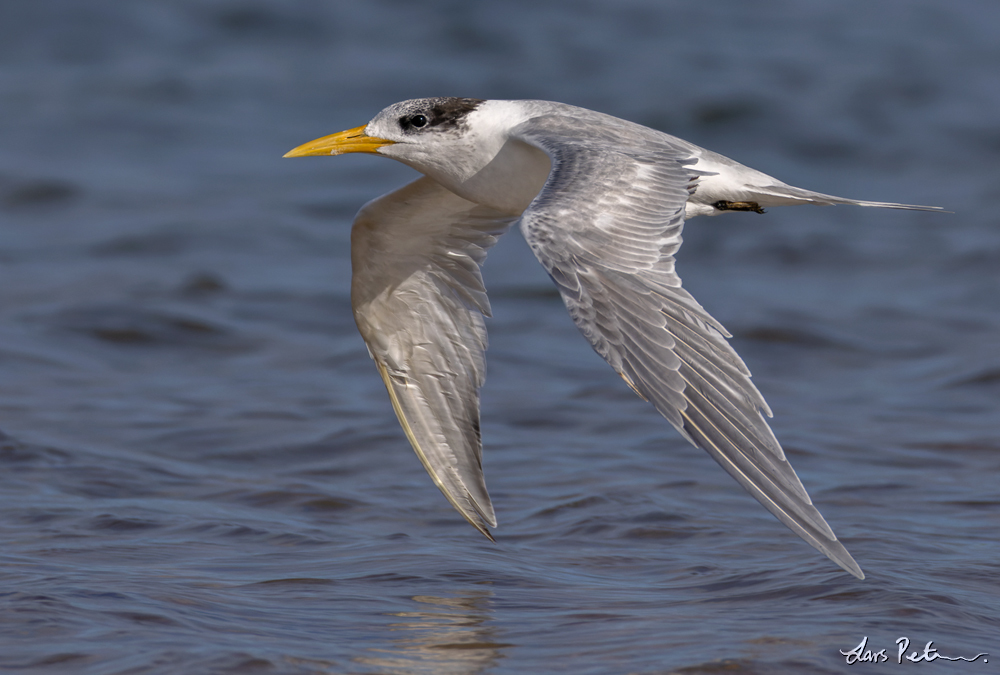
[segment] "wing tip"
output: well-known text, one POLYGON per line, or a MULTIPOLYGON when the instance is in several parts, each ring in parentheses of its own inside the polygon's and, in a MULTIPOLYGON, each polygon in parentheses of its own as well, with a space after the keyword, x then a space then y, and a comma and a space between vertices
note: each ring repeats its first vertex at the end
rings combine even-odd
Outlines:
POLYGON ((497 528, 497 522, 491 507, 487 515, 471 497, 467 495, 472 509, 462 508, 457 504, 446 494, 453 506, 465 519, 470 524, 479 532, 495 544, 496 540, 488 528, 497 528))
POLYGON ((408 420, 401 402, 394 387, 394 383, 384 363, 379 358, 375 358, 376 365, 386 387, 393 407, 401 426, 415 453, 435 484, 453 507, 474 527, 485 536, 495 543, 495 539, 486 527, 497 527, 495 513, 484 483, 481 486, 481 494, 479 498, 473 495, 468 486, 455 471, 436 466, 427 455, 408 420))
POLYGON ((822 548, 814 545, 830 559, 845 571, 860 580, 864 580, 866 576, 858 564, 840 541, 835 539, 830 547, 822 548))
POLYGON ((488 531, 485 527, 477 527, 477 530, 483 534, 488 540, 495 544, 496 544, 496 540, 492 533, 488 531))

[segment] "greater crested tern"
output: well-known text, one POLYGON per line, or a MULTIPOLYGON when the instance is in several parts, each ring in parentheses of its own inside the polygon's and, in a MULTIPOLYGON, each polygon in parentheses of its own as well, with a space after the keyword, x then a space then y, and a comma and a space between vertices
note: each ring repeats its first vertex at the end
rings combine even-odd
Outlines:
POLYGON ((640 397, 650 402, 689 442, 703 449, 781 522, 856 578, 865 576, 812 502, 764 418, 772 414, 745 365, 725 339, 731 336, 682 286, 674 267, 684 221, 693 217, 795 204, 839 204, 917 210, 941 210, 934 207, 846 199, 797 188, 671 135, 601 113, 555 102, 429 98, 404 101, 387 107, 366 125, 314 140, 290 151, 285 157, 366 152, 390 157, 419 171, 424 176, 363 206, 352 225, 352 304, 356 323, 385 384, 401 426, 425 468, 452 505, 487 538, 497 523, 482 472, 479 391, 485 379, 486 317, 491 310, 479 268, 492 244, 517 220, 529 246, 555 283, 574 322, 593 347, 640 397))

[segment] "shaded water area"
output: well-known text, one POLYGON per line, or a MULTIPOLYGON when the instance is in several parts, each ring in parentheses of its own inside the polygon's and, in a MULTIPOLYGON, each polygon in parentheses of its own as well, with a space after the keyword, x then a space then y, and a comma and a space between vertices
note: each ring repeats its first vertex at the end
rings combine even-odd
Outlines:
POLYGON ((0 6, 0 572, 0 672, 99 674, 180 673, 687 673, 994 672, 1000 662, 1000 229, 995 206, 1000 196, 1000 12, 994 2, 510 2, 404 2, 40 0, 0 6), (431 95, 558 100, 608 112, 675 134, 802 187, 855 198, 941 205, 954 214, 802 207, 697 219, 686 229, 678 267, 687 287, 728 329, 774 412, 773 428, 815 502, 869 576, 856 581, 798 539, 632 393, 579 336, 551 285, 515 230, 493 250, 484 270, 494 307, 483 408, 484 466, 500 525, 493 545, 467 525, 435 488, 405 440, 350 315, 349 224, 359 205, 413 178, 412 170, 369 156, 282 161, 281 154, 307 140, 364 123, 389 102, 431 95), (991 655, 974 662, 894 663, 900 636, 949 656, 991 655), (890 662, 848 666, 843 655, 866 637, 890 662))

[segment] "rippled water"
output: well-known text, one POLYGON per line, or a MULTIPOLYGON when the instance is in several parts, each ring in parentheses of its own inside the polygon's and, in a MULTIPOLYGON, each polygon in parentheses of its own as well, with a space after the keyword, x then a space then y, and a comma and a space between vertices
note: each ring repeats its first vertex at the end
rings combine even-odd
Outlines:
POLYGON ((686 673, 992 672, 1000 661, 1000 487, 1000 229, 994 210, 1000 186, 1000 13, 992 2, 684 3, 643 1, 518 3, 163 0, 139 3, 50 1, 0 7, 0 515, 0 671, 32 673, 686 673), (625 387, 579 336, 549 283, 516 232, 497 245, 484 271, 494 304, 488 381, 483 393, 485 468, 500 523, 495 546, 467 526, 433 486, 402 434, 350 315, 348 230, 357 207, 411 177, 409 169, 375 158, 281 161, 280 154, 308 139, 363 123, 389 102, 427 95, 554 99, 602 110, 674 133, 803 187, 854 197, 942 205, 954 215, 800 208, 692 221, 678 266, 688 288, 729 330, 775 413, 773 427, 818 506, 869 576, 857 582, 791 534, 625 387), (989 662, 894 664, 900 636, 955 657, 990 652, 989 662), (842 654, 866 637, 890 662, 848 666, 842 654))

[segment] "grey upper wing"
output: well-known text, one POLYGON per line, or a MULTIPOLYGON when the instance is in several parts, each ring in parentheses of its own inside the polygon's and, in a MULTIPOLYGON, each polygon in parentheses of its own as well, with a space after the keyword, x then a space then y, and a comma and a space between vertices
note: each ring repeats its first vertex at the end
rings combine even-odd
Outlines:
POLYGON ((487 339, 483 318, 490 311, 479 267, 496 238, 508 229, 514 218, 462 199, 425 176, 370 203, 359 212, 352 230, 352 301, 356 322, 382 377, 402 427, 429 474, 455 508, 481 532, 492 539, 485 525, 497 525, 482 473, 479 416, 479 389, 484 382, 487 339))
POLYGON ((666 136, 644 135, 634 127, 609 132, 605 121, 550 116, 534 118, 515 129, 515 137, 547 152, 553 164, 547 184, 522 216, 521 228, 532 250, 556 283, 573 320, 591 344, 639 395, 653 404, 689 441, 704 449, 779 520, 850 573, 863 578, 861 570, 815 508, 762 415, 771 415, 747 368, 725 339, 731 336, 683 288, 674 268, 674 256, 681 244, 686 199, 699 178, 687 149, 666 136))

